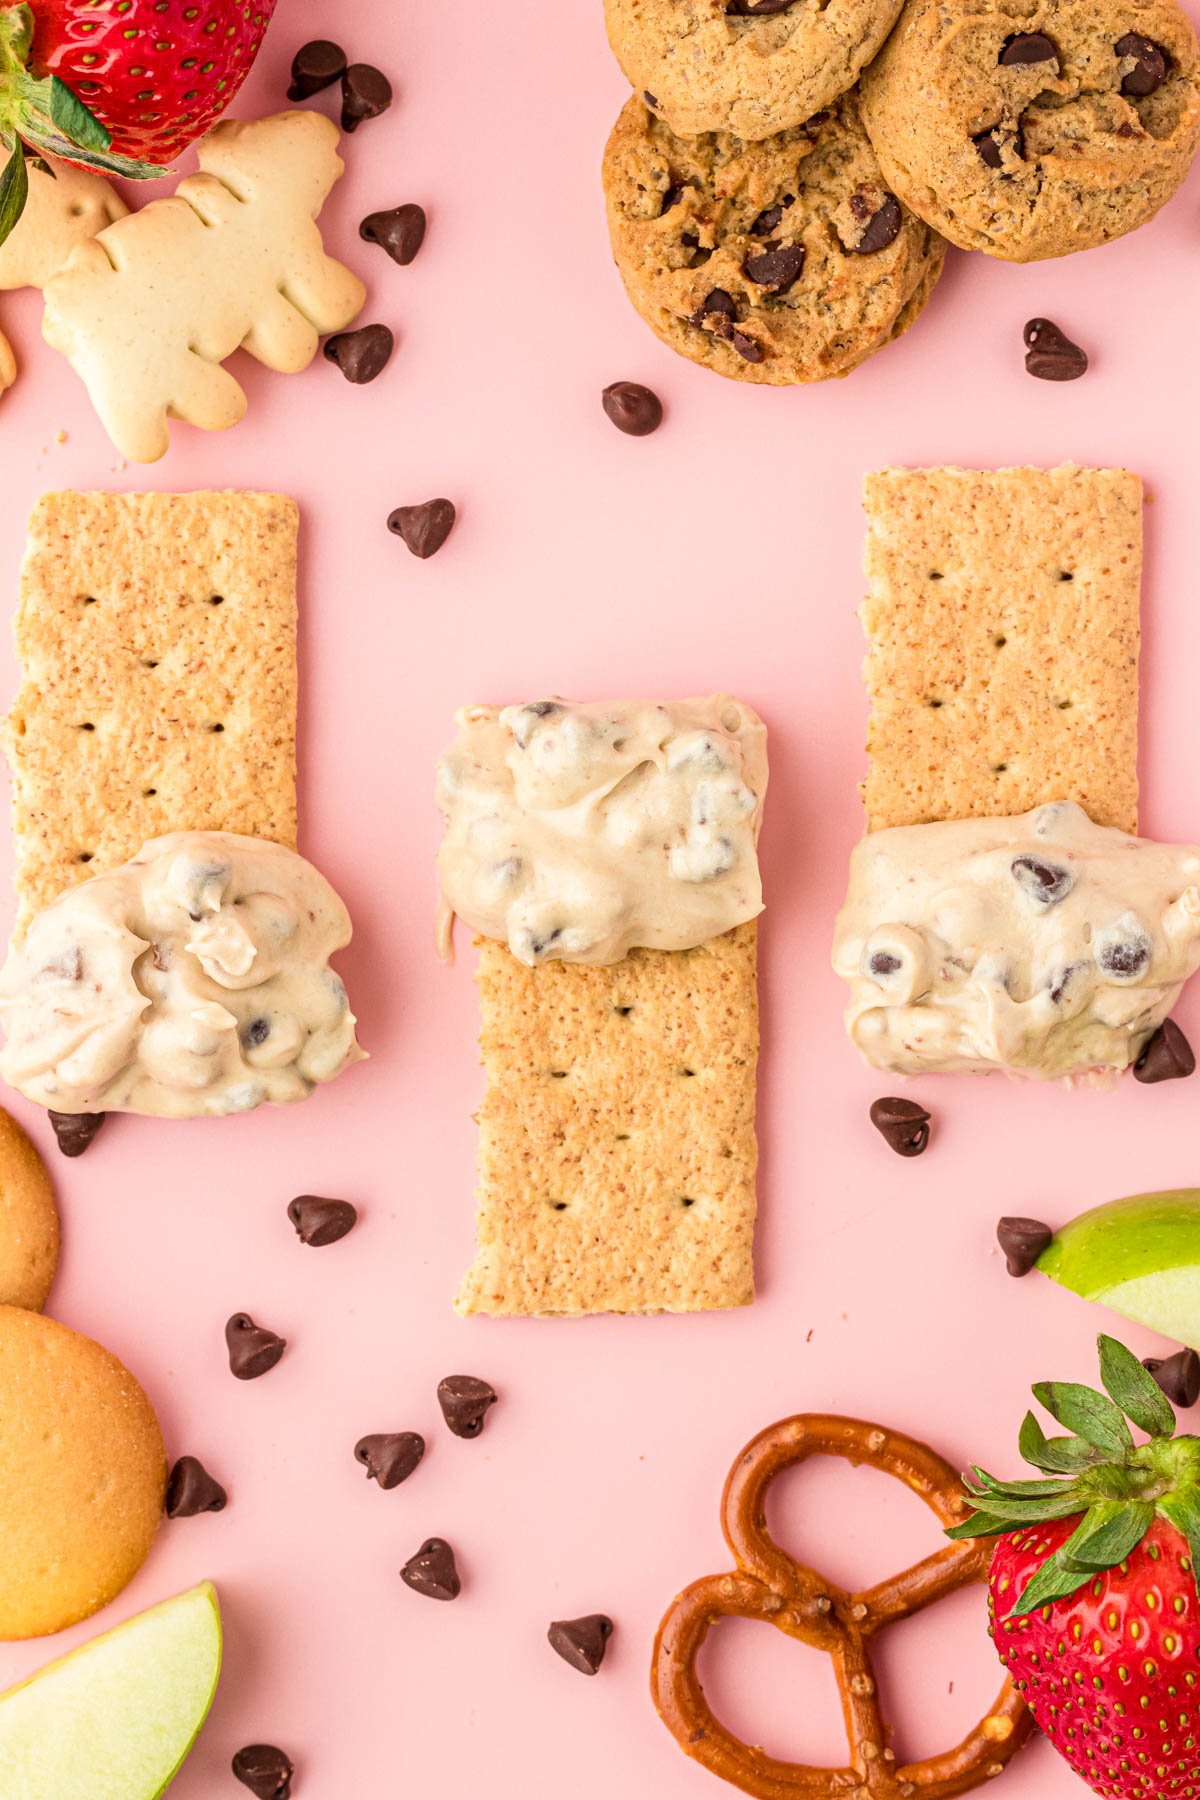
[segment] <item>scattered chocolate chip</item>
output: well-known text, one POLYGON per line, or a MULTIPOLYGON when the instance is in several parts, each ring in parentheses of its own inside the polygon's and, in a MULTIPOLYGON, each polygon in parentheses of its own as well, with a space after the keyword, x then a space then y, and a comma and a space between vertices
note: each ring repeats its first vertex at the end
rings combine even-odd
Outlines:
POLYGON ((440 1538, 430 1538, 423 1543, 417 1553, 409 1559, 400 1572, 402 1580, 417 1593, 436 1600, 451 1601, 460 1594, 461 1584, 451 1546, 440 1538))
POLYGON ((88 1148, 101 1129, 107 1116, 104 1112, 69 1114, 49 1110, 49 1119, 55 1134, 59 1149, 63 1155, 73 1158, 82 1155, 88 1148))
POLYGON ((1052 40, 1043 32, 1014 34, 1006 40, 999 57, 999 65, 1004 66, 1023 66, 1036 64, 1057 59, 1058 51, 1052 40))
POLYGON ((604 1614, 593 1614, 570 1620, 552 1622, 547 1630, 548 1641, 557 1654, 574 1669, 585 1675, 594 1676, 601 1666, 609 1640, 614 1629, 612 1620, 604 1614))
POLYGON ((786 194, 780 202, 762 211, 751 225, 751 235, 762 238, 770 238, 778 228, 785 210, 794 203, 794 196, 786 194))
POLYGON ((482 1432, 487 1411, 499 1398, 489 1383, 471 1376, 451 1375, 438 1382, 437 1396, 446 1424, 454 1435, 464 1438, 475 1438, 482 1432))
POLYGON ((1026 347, 1025 366, 1029 373, 1039 379, 1055 381, 1066 381, 1080 378, 1088 369, 1088 358, 1084 350, 1067 337, 1056 324, 1046 318, 1033 318, 1026 323, 1023 334, 1026 347))
POLYGON ((343 100, 341 120, 343 130, 349 133, 355 131, 360 123, 375 118, 387 110, 393 99, 391 84, 380 70, 366 63, 355 63, 346 68, 341 75, 343 100))
MULTIPOLYGON (((870 217, 857 243, 847 247, 855 254, 865 255, 879 252, 893 242, 898 234, 902 223, 902 211, 898 201, 894 195, 888 194, 870 217)), ((851 208, 858 218, 864 216, 855 210, 855 201, 862 197, 856 194, 851 201, 851 208)))
POLYGON ((323 1247, 338 1241, 349 1233, 357 1222, 357 1210, 351 1203, 344 1200, 313 1195, 300 1195, 288 1203, 287 1213, 302 1243, 312 1247, 323 1247))
POLYGON ((1134 1065, 1134 1076, 1138 1081, 1148 1085, 1192 1076, 1196 1068, 1195 1054, 1183 1031, 1173 1020, 1167 1019, 1149 1038, 1134 1065))
POLYGON ((930 1140, 930 1113, 917 1103, 903 1098, 885 1097, 872 1102, 869 1111, 870 1120, 895 1152, 906 1157, 914 1157, 924 1152, 930 1140))
POLYGON ((1008 1273, 1016 1279, 1025 1276, 1035 1267, 1038 1259, 1053 1239, 1054 1233, 1048 1225, 1033 1219, 1013 1216, 1001 1218, 996 1229, 997 1240, 1005 1256, 1008 1273))
POLYGON ((742 270, 747 278, 776 295, 785 294, 802 274, 807 254, 802 245, 771 247, 746 259, 742 270))
POLYGON ((174 1463, 168 1476, 165 1501, 166 1516, 171 1519, 195 1516, 201 1513, 222 1511, 227 1503, 227 1492, 207 1471, 197 1457, 183 1456, 174 1463))
POLYGON ((232 1759, 232 1771, 235 1777, 255 1795, 257 1800, 290 1800, 293 1765, 285 1753, 276 1746, 262 1744, 248 1745, 237 1752, 232 1759))
POLYGON ((372 324, 328 337, 323 347, 326 359, 337 365, 349 383, 360 385, 373 381, 382 371, 393 353, 394 339, 392 331, 383 324, 372 324))
POLYGON ((360 222, 359 236, 366 241, 380 245, 397 264, 405 267, 414 260, 424 240, 427 222, 424 208, 414 203, 407 203, 390 210, 381 210, 368 215, 360 222))
POLYGON ((1040 907, 1049 908, 1064 899, 1075 885, 1075 875, 1068 869, 1046 863, 1030 855, 1021 855, 1011 863, 1011 873, 1023 892, 1040 907))
POLYGON ((728 0, 725 9, 727 16, 752 18, 769 16, 785 12, 793 4, 795 0, 728 0))
POLYGON ((286 96, 293 101, 304 100, 332 85, 342 77, 347 67, 347 58, 341 47, 332 41, 317 39, 304 44, 294 56, 291 67, 292 80, 286 96))
POLYGON ((286 1341, 270 1330, 257 1326, 249 1314, 237 1313, 228 1320, 225 1330, 231 1373, 240 1380, 255 1379, 272 1369, 280 1361, 286 1346, 286 1341))
POLYGON ((399 536, 413 554, 422 560, 431 557, 444 545, 455 523, 456 510, 452 502, 442 497, 421 504, 397 507, 388 517, 388 529, 399 536))
POLYGON ((1143 1358, 1143 1366, 1151 1374, 1166 1397, 1175 1406, 1191 1409, 1200 1399, 1200 1357, 1195 1350, 1185 1348, 1164 1359, 1143 1358))
POLYGON ((602 404, 604 412, 617 429, 628 435, 639 437, 653 433, 662 422, 663 412, 661 401, 653 391, 641 384, 628 381, 619 381, 603 389, 602 404))
POLYGON ((1155 92, 1165 79, 1170 66, 1170 56, 1161 46, 1141 34, 1129 32, 1117 41, 1114 47, 1119 58, 1133 58, 1134 66, 1123 76, 1120 92, 1127 97, 1145 97, 1155 92))
POLYGON ((355 1458, 365 1467, 368 1479, 374 1479, 383 1490, 391 1489, 403 1482, 413 1473, 423 1457, 426 1447, 424 1438, 418 1433, 408 1431, 399 1433, 367 1435, 358 1441, 354 1449, 355 1458))

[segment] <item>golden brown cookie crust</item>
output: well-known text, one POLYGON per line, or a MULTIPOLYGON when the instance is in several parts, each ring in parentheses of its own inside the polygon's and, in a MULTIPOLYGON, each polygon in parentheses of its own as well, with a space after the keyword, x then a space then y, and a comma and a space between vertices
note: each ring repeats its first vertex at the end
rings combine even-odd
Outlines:
POLYGON ((39 1311, 45 1302, 55 1275, 60 1243, 59 1218, 49 1174, 34 1144, 12 1117, 0 1109, 0 1305, 39 1311))
POLYGON ((941 0, 908 0, 889 42, 861 81, 862 114, 886 180, 905 203, 954 244, 1018 262, 1058 256, 1115 239, 1145 222, 1172 196, 1188 171, 1200 134, 1200 48, 1189 20, 1173 0, 984 0, 967 8, 946 7, 941 0), (1123 87, 1146 85, 1135 56, 1118 50, 1132 33, 1164 52, 1165 74, 1151 93, 1123 92, 1123 87), (1047 38, 1054 56, 1035 61, 1001 60, 1024 54, 1015 39, 1047 38))
POLYGON ((5 1307, 0 1308, 0 1639, 21 1639, 55 1633, 95 1613, 126 1586, 146 1558, 161 1522, 166 1480, 166 1458, 160 1428, 145 1393, 121 1363, 101 1346, 36 1313, 5 1307))
POLYGON ((693 141, 677 137, 635 97, 630 99, 617 121, 605 152, 603 177, 614 257, 632 303, 658 336, 676 351, 730 378, 781 386, 843 376, 906 329, 916 319, 941 269, 943 241, 888 194, 851 95, 807 125, 754 144, 715 134, 693 141))
POLYGON ((755 141, 801 124, 851 88, 886 39, 903 0, 795 0, 782 11, 752 15, 730 10, 731 0, 606 0, 606 21, 610 45, 627 78, 676 134, 686 138, 717 130, 755 141))

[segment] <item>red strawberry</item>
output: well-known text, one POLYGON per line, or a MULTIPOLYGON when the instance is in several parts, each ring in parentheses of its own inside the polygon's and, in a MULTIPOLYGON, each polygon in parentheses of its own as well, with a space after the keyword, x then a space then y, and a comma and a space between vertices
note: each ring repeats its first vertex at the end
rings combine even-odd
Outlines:
POLYGON ((1175 1413, 1150 1374, 1115 1339, 1099 1339, 1104 1394, 1072 1384, 1040 1384, 1032 1391, 1049 1413, 1078 1436, 1047 1439, 1031 1413, 1021 1429, 1020 1453, 1050 1479, 1000 1483, 980 1469, 967 1485, 976 1514, 948 1535, 997 1538, 989 1576, 992 1631, 1001 1658, 1045 1735, 1096 1793, 1114 1800, 1200 1800, 1200 1457, 1200 1437, 1176 1435, 1175 1413), (1149 1436, 1136 1444, 1127 1419, 1149 1436))
POLYGON ((0 5, 0 140, 9 154, 0 182, 0 242, 19 216, 27 187, 22 146, 104 172, 144 180, 159 174, 227 108, 253 63, 276 0, 36 0, 36 4, 0 5))

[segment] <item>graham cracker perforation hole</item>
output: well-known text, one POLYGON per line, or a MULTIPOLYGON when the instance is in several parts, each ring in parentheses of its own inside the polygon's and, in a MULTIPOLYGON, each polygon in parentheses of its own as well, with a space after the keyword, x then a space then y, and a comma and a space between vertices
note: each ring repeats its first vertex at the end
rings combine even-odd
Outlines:
POLYGON ((207 729, 210 733, 215 734, 224 733, 225 727, 223 723, 217 722, 209 725, 207 729))
POLYGON ((993 638, 993 646, 998 649, 1004 647, 1007 642, 1007 637, 1001 633, 997 633, 993 638))
POLYGON ((224 604, 224 596, 220 594, 214 594, 209 597, 207 604, 215 607, 224 604))
POLYGON ((695 1205, 695 1198, 691 1196, 683 1195, 679 1197, 679 1203, 682 1208, 689 1209, 695 1205))
POLYGON ((627 1017, 633 1012, 633 1005, 614 1004, 613 1011, 621 1017, 627 1017))
POLYGON ((78 729, 83 732, 94 732, 96 728, 94 722, 86 721, 79 724, 78 729))
POLYGON ((560 1212, 567 1210, 568 1203, 560 1200, 554 1200, 550 1202, 551 1209, 560 1212))
POLYGON ((153 669, 159 666, 158 659, 142 658, 142 666, 148 669, 153 669))
POLYGON ((76 861, 83 865, 89 863, 93 858, 93 853, 88 851, 84 851, 77 854, 76 861))

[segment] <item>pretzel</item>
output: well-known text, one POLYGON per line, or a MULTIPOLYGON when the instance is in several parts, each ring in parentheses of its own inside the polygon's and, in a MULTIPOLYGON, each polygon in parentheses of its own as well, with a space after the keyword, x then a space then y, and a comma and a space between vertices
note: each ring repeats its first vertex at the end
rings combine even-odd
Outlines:
POLYGON ((819 1454, 873 1467, 902 1481, 930 1507, 944 1527, 955 1524, 967 1510, 959 1478, 947 1463, 927 1446, 877 1425, 836 1416, 801 1415, 770 1426, 749 1444, 729 1471, 722 1502, 723 1532, 738 1564, 737 1571, 698 1580, 675 1599, 660 1625, 653 1652, 651 1689, 658 1712, 685 1752, 718 1776, 762 1800, 829 1800, 852 1794, 859 1800, 948 1800, 999 1774, 1034 1729, 1032 1719, 1011 1681, 1006 1681, 992 1709, 954 1749, 898 1768, 872 1667, 869 1641, 881 1629, 986 1576, 990 1548, 980 1540, 949 1544, 906 1571, 861 1592, 847 1592, 796 1561, 772 1541, 765 1525, 765 1499, 769 1486, 784 1470, 819 1454), (716 1718, 706 1702, 695 1664, 710 1627, 727 1615, 763 1621, 832 1657, 850 1746, 849 1766, 833 1769, 780 1761, 734 1737, 716 1718))

